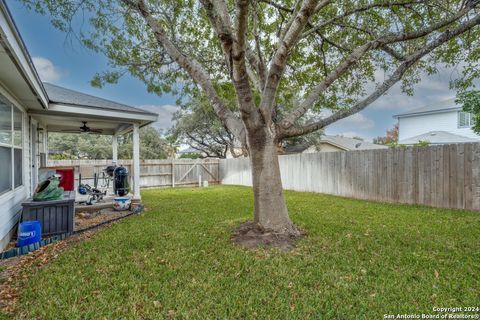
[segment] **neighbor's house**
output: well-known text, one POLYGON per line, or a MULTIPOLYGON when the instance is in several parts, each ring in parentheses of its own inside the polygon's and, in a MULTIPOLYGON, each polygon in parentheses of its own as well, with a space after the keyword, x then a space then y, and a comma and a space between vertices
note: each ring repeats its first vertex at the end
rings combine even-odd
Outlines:
POLYGON ((399 128, 399 144, 412 145, 422 141, 427 141, 431 144, 444 144, 457 143, 480 142, 480 137, 472 129, 472 115, 462 111, 462 107, 455 103, 455 99, 450 99, 430 105, 415 109, 405 113, 395 115, 394 118, 398 118, 399 128))
POLYGON ((198 150, 191 147, 189 147, 182 150, 177 151, 175 155, 175 158, 181 158, 182 156, 189 155, 198 155, 202 157, 206 157, 206 154, 198 150))
POLYGON ((309 153, 322 152, 353 151, 358 150, 388 149, 388 146, 380 145, 369 142, 354 138, 339 136, 324 135, 321 139, 318 146, 297 145, 284 147, 281 153, 284 154, 309 153))
MULTIPOLYGON (((133 187, 134 197, 140 198, 139 128, 157 120, 157 115, 125 105, 49 84, 41 83, 25 45, 22 40, 4 0, 0 0, 0 210, 0 250, 7 244, 20 216, 22 202, 31 196, 37 183, 39 166, 45 165, 47 150, 48 132, 80 131, 83 121, 87 121, 88 125, 104 134, 116 136, 133 131, 133 187)), ((115 161, 117 153, 117 139, 114 138, 112 147, 115 161)))

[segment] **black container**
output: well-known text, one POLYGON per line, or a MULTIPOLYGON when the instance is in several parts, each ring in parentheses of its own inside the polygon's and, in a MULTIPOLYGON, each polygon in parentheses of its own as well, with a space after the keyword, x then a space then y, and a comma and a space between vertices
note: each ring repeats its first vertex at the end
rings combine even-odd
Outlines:
POLYGON ((125 167, 121 166, 120 167, 116 167, 113 174, 114 176, 114 180, 113 185, 114 193, 119 196, 124 196, 128 194, 129 190, 128 175, 128 171, 125 167))
POLYGON ((113 177, 114 171, 116 167, 115 165, 110 165, 112 166, 107 166, 105 170, 105 172, 106 172, 108 176, 113 177))
POLYGON ((37 220, 41 222, 42 232, 42 236, 48 236, 66 233, 72 233, 74 230, 74 211, 75 191, 66 191, 61 199, 48 201, 34 201, 30 199, 22 204, 23 209, 22 214, 22 221, 26 221, 37 220))

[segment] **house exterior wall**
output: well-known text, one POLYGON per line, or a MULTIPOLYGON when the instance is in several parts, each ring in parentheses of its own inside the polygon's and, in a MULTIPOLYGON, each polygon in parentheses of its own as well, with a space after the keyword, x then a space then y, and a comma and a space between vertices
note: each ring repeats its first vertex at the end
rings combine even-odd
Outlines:
POLYGON ((8 191, 0 195, 0 250, 4 248, 9 242, 13 229, 18 221, 21 213, 21 203, 31 195, 31 162, 30 147, 31 143, 30 134, 30 121, 25 109, 12 94, 10 94, 8 90, 4 85, 0 83, 0 94, 16 107, 23 112, 23 133, 22 137, 23 159, 23 178, 22 176, 23 185, 16 188, 14 190, 8 191))
POLYGON ((445 131, 450 133, 480 140, 480 136, 474 133, 471 128, 458 128, 458 111, 454 109, 453 111, 430 114, 412 116, 399 118, 399 141, 416 136, 432 131, 445 131))
POLYGON ((321 143, 319 152, 329 152, 346 151, 342 149, 328 143, 321 143))

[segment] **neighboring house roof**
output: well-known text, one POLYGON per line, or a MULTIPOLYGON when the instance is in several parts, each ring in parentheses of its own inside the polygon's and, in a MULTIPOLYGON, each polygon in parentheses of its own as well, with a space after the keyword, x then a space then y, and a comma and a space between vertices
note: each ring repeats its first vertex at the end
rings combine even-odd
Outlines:
POLYGON ((479 142, 479 139, 475 139, 451 133, 444 131, 431 131, 423 134, 405 139, 398 142, 399 144, 410 145, 416 144, 420 141, 427 141, 431 144, 451 144, 460 143, 479 142))
POLYGON ((48 83, 43 83, 44 86, 47 92, 48 97, 51 103, 73 105, 77 106, 98 108, 138 113, 156 115, 156 114, 137 108, 116 102, 98 97, 76 91, 48 83))
POLYGON ((190 147, 185 149, 184 149, 177 152, 179 154, 184 154, 195 153, 199 153, 200 155, 201 151, 198 150, 190 147))
POLYGON ((283 148, 282 153, 284 154, 288 154, 301 153, 310 147, 310 146, 302 144, 298 145, 288 145, 284 147, 283 148))
MULTIPOLYGON (((323 135, 320 141, 320 144, 324 143, 329 144, 345 151, 358 150, 386 149, 388 148, 387 146, 375 144, 373 143, 357 139, 340 136, 323 135)), ((282 154, 290 154, 301 153, 307 150, 307 149, 316 147, 312 145, 301 144, 297 145, 291 145, 283 147, 282 154)))
POLYGON ((446 112, 458 110, 461 110, 461 106, 455 103, 456 98, 453 98, 445 100, 411 110, 407 112, 395 115, 392 117, 397 118, 408 117, 420 115, 436 113, 446 112))
POLYGON ((339 148, 347 151, 354 150, 362 150, 383 149, 387 149, 387 146, 375 144, 370 142, 364 141, 358 139, 345 137, 341 136, 332 136, 326 135, 322 137, 320 143, 327 143, 335 146, 339 148))

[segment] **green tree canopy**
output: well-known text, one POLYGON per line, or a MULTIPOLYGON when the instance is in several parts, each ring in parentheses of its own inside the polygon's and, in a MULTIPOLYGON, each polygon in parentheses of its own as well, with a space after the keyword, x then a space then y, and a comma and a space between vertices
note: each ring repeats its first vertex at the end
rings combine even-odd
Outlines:
POLYGON ((458 94, 457 97, 456 102, 461 104, 463 107, 463 111, 472 115, 472 129, 478 134, 480 134, 480 90, 470 90, 469 91, 465 91, 458 94))

